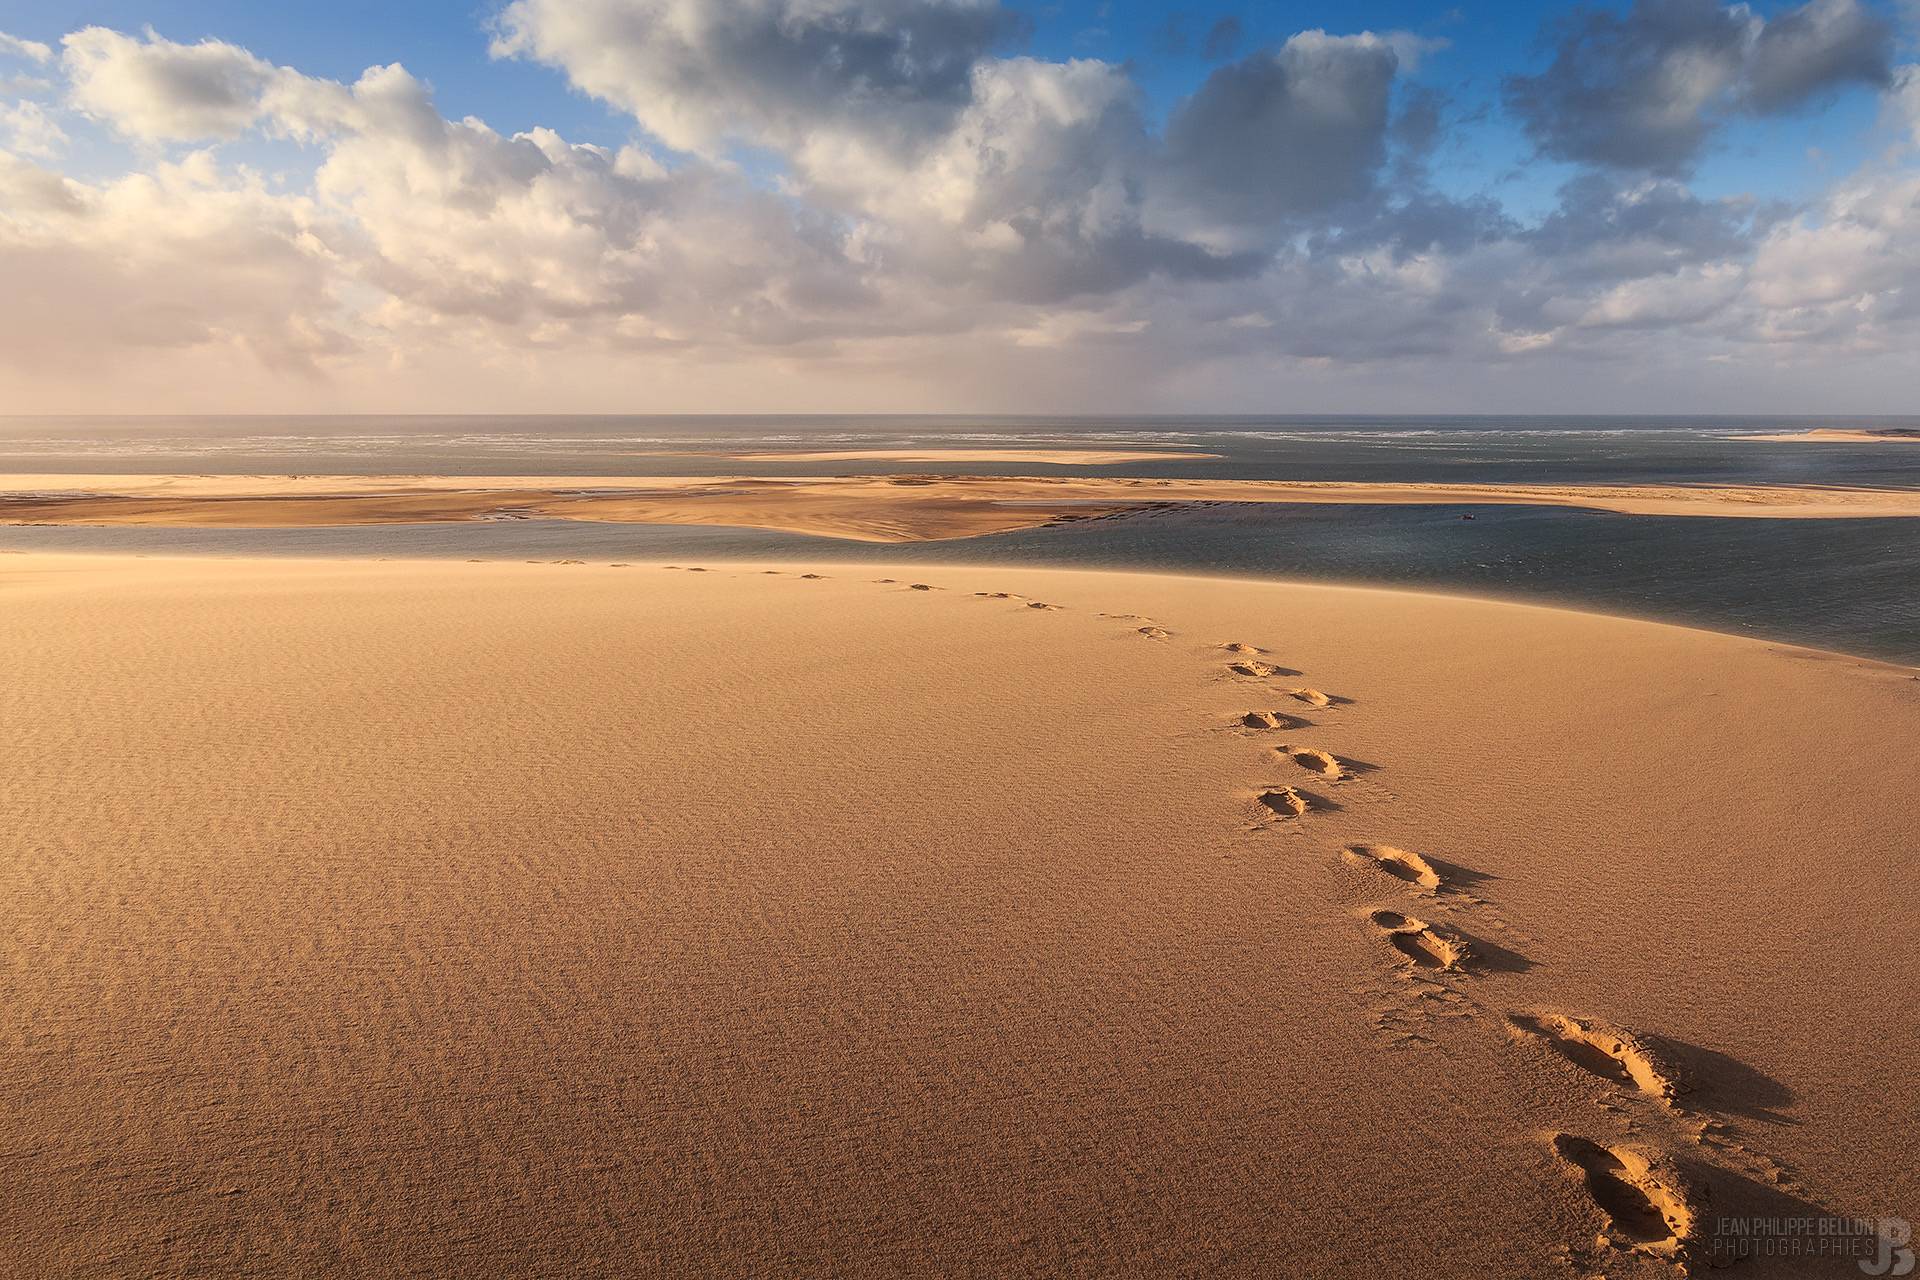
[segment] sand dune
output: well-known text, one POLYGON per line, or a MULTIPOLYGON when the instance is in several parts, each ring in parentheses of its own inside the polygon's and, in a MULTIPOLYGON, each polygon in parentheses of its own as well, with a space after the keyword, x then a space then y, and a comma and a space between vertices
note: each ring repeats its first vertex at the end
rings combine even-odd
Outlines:
MULTIPOLYGON (((1920 1092, 1920 954, 1914 947, 1920 681, 1884 664, 1567 611, 1349 588, 998 568, 347 563, 0 556, 1 762, 0 1272, 13 1275, 1108 1275, 1666 1277, 1725 1258, 1724 1220, 1920 1216, 1911 1106, 1920 1092), (1281 714, 1247 707, 1290 686, 1222 673, 1224 634, 1344 696, 1281 714), (1320 796, 1279 783, 1274 731, 1375 771, 1320 796), (1291 791, 1305 806, 1288 817, 1251 798, 1291 791)), ((1859 1275, 1852 1261, 1752 1260, 1736 1275, 1859 1275)))
POLYGON ((689 477, 579 477, 0 475, 0 523, 269 527, 531 519, 755 527, 883 543, 959 538, 1204 503, 1451 505, 1538 505, 1664 516, 1803 518, 1920 517, 1920 491, 1803 486, 1668 486, 1401 484, 1068 477, 910 476, 755 478, 689 477))

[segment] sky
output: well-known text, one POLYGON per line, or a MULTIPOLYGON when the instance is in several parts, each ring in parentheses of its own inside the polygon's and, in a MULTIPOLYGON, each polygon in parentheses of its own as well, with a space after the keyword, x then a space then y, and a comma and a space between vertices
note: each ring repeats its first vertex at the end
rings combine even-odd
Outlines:
POLYGON ((621 412, 1292 413, 1920 413, 1920 0, 1734 4, 1681 0, 1586 6, 1531 3, 1015 3, 1010 0, 434 0, 259 4, 237 0, 0 0, 0 413, 621 412))

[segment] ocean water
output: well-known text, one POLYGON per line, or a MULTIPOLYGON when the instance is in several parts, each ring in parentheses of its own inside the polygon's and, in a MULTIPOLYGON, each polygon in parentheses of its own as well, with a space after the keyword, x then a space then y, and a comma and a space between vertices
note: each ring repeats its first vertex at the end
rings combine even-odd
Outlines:
MULTIPOLYGON (((843 417, 0 419, 0 472, 434 473, 591 475, 936 473, 1083 474, 1418 482, 1824 484, 1920 488, 1920 443, 1818 444, 1752 442, 1739 436, 1829 426, 1920 428, 1920 418, 849 418, 843 417), (742 463, 723 456, 744 451, 1014 446, 1186 446, 1221 457, 1083 468, 870 462, 742 463)), ((0 527, 0 547, 193 553, 533 558, 570 556, 685 561, 700 557, 1040 564, 1391 584, 1602 610, 1920 664, 1920 520, 1792 520, 1650 517, 1523 507, 1432 507, 1224 505, 1093 521, 957 541, 887 547, 747 529, 576 524, 556 521, 266 531, 0 527)))

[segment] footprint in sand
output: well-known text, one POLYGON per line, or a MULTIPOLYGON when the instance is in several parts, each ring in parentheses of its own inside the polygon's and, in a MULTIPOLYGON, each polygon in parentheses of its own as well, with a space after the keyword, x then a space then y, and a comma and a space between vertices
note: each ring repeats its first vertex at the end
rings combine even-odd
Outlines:
POLYGON ((884 578, 873 581, 878 585, 889 585, 894 584, 898 581, 891 578, 884 578))
POLYGON ((815 573, 808 573, 799 575, 802 580, 822 580, 825 576, 815 573))
POLYGON ((1239 724, 1246 728, 1260 730, 1293 729, 1307 727, 1307 721, 1280 712, 1255 710, 1244 713, 1238 720, 1239 724))
POLYGON ((1246 659, 1228 664, 1228 670, 1234 674, 1250 678, 1262 679, 1272 677, 1298 675, 1296 671, 1257 659, 1246 659))
POLYGON ((1031 609, 1052 611, 1058 609, 1058 606, 1036 601, 1031 601, 1027 603, 1027 607, 1031 609))
POLYGON ((1416 853, 1391 846, 1379 845, 1359 845, 1350 847, 1343 851, 1343 857, 1352 864, 1378 870, 1431 893, 1438 893, 1444 886, 1443 879, 1427 859, 1416 853))
POLYGON ((1312 807, 1310 800, 1292 787, 1278 787, 1264 790, 1256 797, 1259 804, 1281 818, 1297 818, 1308 812, 1312 807))
POLYGON ((608 567, 622 568, 631 567, 629 562, 611 562, 608 567))
POLYGON ((1283 690, 1287 695, 1297 700, 1317 708, 1328 708, 1334 704, 1334 698, 1316 689, 1300 687, 1283 690))
POLYGON ((1335 781, 1344 780, 1352 776, 1349 770, 1334 756, 1323 750, 1286 744, 1273 748, 1276 752, 1290 759, 1298 766, 1319 776, 1335 781))
POLYGON ((995 599, 1009 599, 1013 598, 1010 593, 1004 592, 988 592, 983 591, 974 593, 977 597, 995 599))
POLYGON ((1219 646, 1223 651, 1239 655, 1258 655, 1263 654, 1265 650, 1257 646, 1240 642, 1229 642, 1219 646))
POLYGON ((1463 971, 1470 954, 1464 940, 1450 936, 1426 921, 1391 910, 1379 909, 1369 913, 1368 919, 1415 968, 1457 972, 1463 971))
POLYGON ((1698 1217, 1690 1196, 1679 1187, 1678 1179, 1658 1169, 1646 1156, 1627 1148, 1609 1147, 1575 1135, 1560 1133, 1551 1138, 1554 1151, 1583 1180, 1586 1191, 1608 1219, 1613 1234, 1624 1239, 1634 1251, 1672 1258, 1682 1254, 1692 1238, 1698 1217))
POLYGON ((931 591, 937 589, 928 584, 918 583, 910 584, 909 589, 916 591, 931 591))
POLYGON ((1558 1013, 1510 1013, 1506 1020, 1519 1035, 1539 1040, 1576 1065, 1601 1078, 1670 1105, 1686 1088, 1678 1069, 1629 1032, 1593 1019, 1581 1019, 1558 1013))
POLYGON ((1137 628, 1137 634, 1150 639, 1166 639, 1171 634, 1164 629, 1154 625, 1147 625, 1137 628))

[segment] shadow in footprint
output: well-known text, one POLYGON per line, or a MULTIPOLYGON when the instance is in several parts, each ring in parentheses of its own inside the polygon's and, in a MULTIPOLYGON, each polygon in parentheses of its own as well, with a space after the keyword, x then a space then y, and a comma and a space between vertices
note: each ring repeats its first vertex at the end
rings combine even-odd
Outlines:
POLYGON ((1313 727, 1313 722, 1301 717, 1287 713, 1267 710, 1258 710, 1245 712, 1239 719, 1239 724, 1243 727, 1256 730, 1291 730, 1313 727))
POLYGON ((1658 1052, 1672 1059, 1684 1072, 1693 1089, 1684 1100, 1689 1109, 1750 1118, 1781 1126, 1796 1126, 1801 1122, 1777 1109, 1793 1105, 1796 1095, 1787 1085, 1730 1055, 1667 1036, 1643 1033, 1642 1039, 1658 1052))
POLYGON ((1464 970, 1470 952, 1463 938, 1450 930, 1443 930, 1422 919, 1389 909, 1376 909, 1368 914, 1368 920, 1384 937, 1386 941, 1416 969, 1456 972, 1464 970))
POLYGON ((1251 678, 1288 677, 1297 677, 1304 674, 1297 670, 1259 660, 1247 659, 1228 663, 1228 670, 1234 674, 1251 678))
POLYGON ((1333 781, 1346 781, 1380 769, 1379 765, 1342 755, 1338 756, 1319 748, 1284 743, 1275 745, 1274 750, 1305 770, 1333 781))
POLYGON ((1494 874, 1469 868, 1459 864, 1428 856, 1427 860, 1439 875, 1446 886, 1453 890, 1463 890, 1501 878, 1494 874))
POLYGON ((1256 802, 1271 814, 1284 819, 1301 817, 1310 810, 1311 804, 1307 797, 1293 787, 1277 787, 1264 790, 1256 798, 1256 802))
POLYGON ((1595 1018, 1583 1018, 1551 1011, 1510 1013, 1506 1019, 1513 1030, 1547 1048, 1580 1069, 1615 1086, 1670 1104, 1689 1087, 1681 1069, 1637 1034, 1595 1018))
POLYGON ((1445 890, 1446 884, 1431 862, 1415 852, 1387 845, 1366 844, 1350 846, 1342 852, 1344 859, 1353 865, 1383 873, 1426 893, 1437 894, 1445 890))
POLYGON ((1556 1154, 1578 1173, 1590 1198, 1606 1216, 1614 1232, 1629 1241, 1636 1249, 1656 1253, 1676 1253, 1692 1240, 1700 1219, 1680 1169, 1655 1169, 1647 1156, 1625 1147, 1610 1147, 1576 1135, 1563 1133, 1555 1135, 1551 1143, 1556 1154))
POLYGON ((1484 936, 1472 934, 1456 928, 1454 932, 1466 944, 1472 958, 1472 968, 1486 972, 1521 973, 1536 967, 1536 963, 1521 953, 1488 940, 1484 936))
POLYGON ((1279 744, 1274 749, 1276 753, 1308 772, 1332 781, 1345 780, 1350 774, 1343 760, 1324 750, 1297 744, 1279 744))
POLYGON ((1457 967, 1445 951, 1438 948, 1428 941, 1429 935, 1423 932, 1398 931, 1388 934, 1389 943, 1418 968, 1440 970, 1457 967))
POLYGON ((1346 807, 1322 793, 1302 788, 1292 788, 1306 800, 1311 810, 1319 812, 1343 812, 1346 807))
POLYGON ((1317 708, 1327 708, 1352 704, 1353 699, 1335 695, 1331 695, 1310 687, 1281 688, 1280 692, 1300 703, 1317 708))

